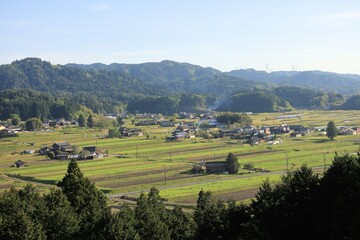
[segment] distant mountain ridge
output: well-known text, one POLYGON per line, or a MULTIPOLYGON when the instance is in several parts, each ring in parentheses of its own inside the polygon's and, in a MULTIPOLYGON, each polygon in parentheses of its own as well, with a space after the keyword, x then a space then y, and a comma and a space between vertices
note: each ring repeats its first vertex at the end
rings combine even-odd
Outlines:
MULTIPOLYGON (((360 75, 352 74, 340 74, 320 71, 292 72, 282 71, 269 73, 252 69, 244 70, 238 70, 227 73, 211 68, 207 68, 187 63, 180 63, 167 60, 159 62, 136 64, 122 64, 116 63, 108 65, 99 63, 86 65, 80 64, 55 65, 37 58, 27 58, 0 66, 0 90, 3 97, 8 90, 0 105, 0 113, 5 118, 14 113, 21 113, 20 109, 28 108, 28 103, 33 103, 32 109, 42 109, 46 101, 35 102, 39 99, 52 98, 54 103, 48 109, 68 108, 74 102, 89 108, 94 112, 117 112, 121 109, 127 109, 133 112, 174 113, 180 110, 193 111, 221 105, 217 110, 248 111, 258 112, 267 111, 284 111, 295 108, 320 109, 356 109, 360 108, 358 98, 351 98, 345 103, 346 99, 341 94, 355 94, 360 92, 360 75), (7 96, 16 95, 18 99, 16 103, 7 96), (62 99, 69 99, 66 104, 62 99), (37 91, 43 93, 31 93, 37 91)), ((67 111, 71 117, 74 111, 67 111)))
POLYGON ((6 65, 0 65, 0 90, 15 89, 27 89, 58 94, 62 92, 67 93, 90 93, 110 97, 115 97, 121 99, 125 99, 129 97, 149 93, 153 93, 156 91, 160 94, 164 94, 163 89, 153 87, 149 84, 141 83, 130 77, 122 74, 117 74, 110 71, 102 71, 86 70, 66 67, 61 65, 53 65, 49 62, 43 61, 37 58, 27 58, 22 60, 16 61, 6 65))
MULTIPOLYGON (((255 86, 265 88, 276 86, 292 86, 308 88, 323 91, 331 91, 337 93, 349 95, 360 93, 360 75, 354 74, 342 74, 315 70, 313 71, 275 71, 270 73, 263 71, 259 71, 252 69, 247 69, 235 70, 228 72, 222 72, 216 69, 210 67, 206 68, 200 66, 187 63, 181 63, 169 60, 165 60, 160 62, 154 62, 135 64, 129 64, 115 63, 107 65, 101 63, 87 64, 89 65, 79 64, 67 64, 66 66, 88 70, 109 70, 128 75, 145 82, 168 87, 169 84, 176 83, 175 89, 183 89, 190 91, 197 88, 192 84, 196 81, 208 84, 205 80, 210 78, 215 79, 223 79, 231 84, 235 87, 238 87, 240 81, 242 84, 242 89, 251 88, 255 86), (233 78, 226 78, 225 75, 238 78, 239 83, 233 78)), ((221 84, 217 84, 217 88, 205 89, 207 93, 217 90, 223 93, 221 84)), ((236 92, 239 88, 233 90, 236 92)))
POLYGON ((15 61, 10 64, 0 65, 0 90, 11 89, 29 89, 47 92, 85 92, 96 93, 97 95, 116 96, 124 98, 140 95, 160 96, 187 93, 204 94, 216 96, 224 96, 238 90, 246 89, 250 89, 260 84, 247 80, 230 76, 212 68, 204 68, 199 66, 186 63, 179 63, 171 61, 165 61, 158 63, 130 64, 117 64, 105 65, 100 63, 88 65, 79 65, 75 64, 61 65, 53 65, 49 62, 43 61, 38 58, 26 58, 26 59, 15 61))
POLYGON ((249 89, 260 84, 237 77, 233 77, 213 68, 205 68, 200 66, 187 63, 181 63, 169 60, 165 60, 160 62, 153 62, 137 64, 127 64, 115 63, 107 65, 99 63, 86 65, 82 64, 66 64, 65 67, 78 68, 88 70, 103 70, 112 71, 132 77, 137 80, 153 85, 151 86, 163 87, 170 91, 219 95, 224 95, 240 89, 249 89))
POLYGON ((360 75, 352 74, 342 74, 330 72, 317 71, 277 71, 269 73, 262 71, 257 71, 253 69, 242 69, 240 70, 234 70, 227 73, 228 75, 236 77, 240 77, 246 79, 254 81, 263 82, 270 84, 274 84, 278 86, 295 86, 316 89, 314 90, 329 91, 333 91, 337 93, 346 94, 353 94, 360 93, 360 75))

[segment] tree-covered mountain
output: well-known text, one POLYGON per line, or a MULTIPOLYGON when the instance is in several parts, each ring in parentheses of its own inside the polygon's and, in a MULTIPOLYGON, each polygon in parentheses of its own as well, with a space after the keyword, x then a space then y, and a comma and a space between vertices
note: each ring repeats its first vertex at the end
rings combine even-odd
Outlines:
POLYGON ((16 61, 6 65, 0 65, 0 90, 13 89, 29 89, 56 94, 60 92, 71 93, 91 93, 100 96, 109 97, 120 100, 131 98, 144 95, 160 95, 165 93, 165 90, 137 80, 126 75, 111 71, 101 70, 86 70, 66 67, 61 65, 55 65, 37 58, 27 58, 22 60, 16 61))
POLYGON ((105 96, 114 98, 119 100, 130 99, 141 96, 161 96, 185 93, 206 94, 216 96, 223 96, 240 89, 248 89, 255 86, 253 82, 234 77, 229 76, 215 69, 202 67, 185 63, 180 63, 169 61, 165 61, 158 63, 130 64, 117 64, 105 65, 101 64, 83 65, 70 64, 66 65, 55 65, 37 58, 28 58, 5 65, 0 65, 0 90, 13 88, 30 89, 55 93, 60 91, 64 92, 77 93, 82 92, 93 93, 99 96, 105 96))
POLYGON ((340 94, 335 94, 334 92, 330 92, 316 91, 308 88, 284 86, 285 87, 279 87, 273 90, 275 95, 289 102, 293 107, 298 108, 319 108, 326 109, 341 105, 345 101, 343 96, 340 94))
POLYGON ((338 107, 345 102, 342 95, 329 92, 316 91, 309 89, 297 87, 278 87, 280 88, 268 89, 259 89, 255 88, 250 91, 238 91, 226 98, 222 100, 217 109, 221 111, 246 112, 266 112, 285 111, 289 111, 295 108, 320 109, 326 109, 338 107))
POLYGON ((286 111, 293 110, 292 106, 285 100, 277 96, 271 91, 266 91, 258 89, 255 89, 251 91, 236 92, 222 102, 217 109, 221 111, 244 112, 257 112, 255 113, 263 112, 286 111))
MULTIPOLYGON (((351 93, 360 90, 360 76, 313 71, 309 72, 277 72, 269 73, 252 70, 240 70, 231 72, 227 74, 212 68, 206 68, 186 63, 180 63, 166 60, 158 63, 128 64, 113 64, 107 65, 99 63, 87 65, 74 64, 60 65, 55 65, 37 58, 28 58, 0 66, 0 91, 12 90, 17 98, 9 102, 7 97, 9 93, 2 93, 4 97, 0 99, 0 113, 2 119, 14 114, 21 115, 22 119, 32 115, 20 109, 43 109, 40 114, 34 115, 41 118, 56 117, 55 106, 60 105, 67 106, 64 99, 68 99, 97 113, 103 113, 118 112, 127 107, 132 112, 149 112, 166 114, 181 111, 196 111, 205 109, 216 103, 222 103, 218 109, 224 111, 246 111, 259 112, 288 110, 294 107, 299 108, 349 108, 349 104, 342 105, 345 100, 338 92, 351 93), (31 93, 32 91, 43 92, 47 96, 31 93), (52 97, 48 102, 43 98, 52 97), (20 89, 30 91, 22 93, 20 89)), ((59 111, 71 113, 75 111, 59 111)), ((64 115, 69 117, 74 113, 64 115)))
POLYGON ((335 109, 348 110, 360 110, 360 94, 359 94, 351 96, 348 100, 339 106, 333 108, 335 109))
POLYGON ((257 82, 266 82, 269 84, 274 84, 278 86, 295 86, 314 89, 324 91, 332 91, 336 93, 345 94, 354 94, 360 92, 360 75, 352 74, 341 74, 328 72, 316 71, 306 71, 302 72, 298 71, 277 71, 269 73, 262 71, 258 71, 251 69, 243 69, 239 70, 236 70, 226 73, 231 76, 238 77, 250 80, 257 82))
POLYGON ((83 93, 75 94, 59 94, 56 96, 46 92, 42 92, 26 89, 10 89, 6 90, 0 91, 0 120, 6 120, 12 118, 12 115, 17 115, 22 121, 34 117, 42 119, 51 119, 64 118, 68 120, 75 119, 81 112, 108 113, 121 112, 125 107, 122 103, 110 98, 100 98, 92 94, 83 93))
MULTIPOLYGON (((181 63, 167 60, 160 62, 145 63, 139 64, 121 64, 115 63, 108 65, 97 63, 88 65, 78 64, 69 64, 65 65, 72 68, 88 70, 105 70, 127 75, 144 83, 150 84, 153 86, 164 88, 171 93, 186 93, 205 94, 219 96, 223 96, 240 89, 248 89, 260 84, 237 77, 233 77, 223 73, 221 71, 211 68, 207 68, 187 63, 181 63)), ((266 83, 262 83, 261 85, 266 85, 266 83)))

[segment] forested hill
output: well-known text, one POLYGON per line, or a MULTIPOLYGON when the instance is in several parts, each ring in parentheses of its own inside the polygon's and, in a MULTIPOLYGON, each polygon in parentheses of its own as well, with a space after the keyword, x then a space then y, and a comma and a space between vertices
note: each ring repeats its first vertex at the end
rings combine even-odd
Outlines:
POLYGON ((302 72, 298 71, 277 71, 269 73, 262 71, 258 71, 251 69, 242 69, 240 70, 236 70, 226 73, 230 76, 239 77, 253 81, 266 82, 269 84, 274 84, 280 86, 296 86, 315 89, 325 91, 333 91, 337 93, 344 94, 351 94, 360 93, 360 75, 352 74, 341 74, 328 72, 316 71, 306 71, 302 72))
POLYGON ((220 75, 224 74, 220 71, 212 68, 205 68, 197 65, 193 65, 188 63, 180 63, 168 60, 165 60, 160 62, 154 62, 138 64, 125 64, 115 63, 108 65, 98 63, 86 65, 82 64, 70 64, 64 65, 69 67, 80 68, 87 70, 110 70, 114 71, 128 74, 138 79, 143 81, 147 81, 152 83, 165 82, 169 81, 172 82, 181 80, 188 81, 206 77, 211 77, 215 75, 220 75))
POLYGON ((111 97, 120 100, 131 98, 141 95, 150 95, 156 93, 161 95, 167 92, 163 89, 154 87, 147 83, 141 82, 131 77, 110 71, 100 70, 96 71, 92 70, 86 70, 66 67, 61 65, 53 65, 47 62, 37 58, 27 58, 19 61, 15 61, 10 64, 0 66, 0 90, 13 89, 28 89, 52 93, 52 94, 61 92, 68 93, 92 93, 98 96, 111 97))
POLYGON ((227 73, 211 68, 207 68, 186 63, 180 63, 168 60, 157 63, 129 64, 120 64, 116 63, 108 65, 99 63, 87 65, 75 64, 55 65, 37 58, 28 58, 0 66, 0 90, 12 88, 22 88, 50 92, 65 92, 76 93, 80 92, 95 93, 99 96, 109 96, 120 100, 131 99, 140 96, 165 96, 184 93, 194 94, 204 94, 219 97, 223 97, 237 91, 251 89, 258 87, 265 89, 284 86, 296 86, 325 91, 331 91, 342 94, 353 94, 360 93, 360 75, 350 74, 341 74, 317 71, 298 72, 294 71, 282 71, 269 73, 250 69, 246 70, 235 70, 227 73))
MULTIPOLYGON (((12 114, 18 114, 31 103, 43 105, 43 101, 37 102, 31 91, 39 91, 51 97, 52 101, 48 105, 49 111, 45 111, 43 118, 56 116, 50 110, 56 108, 60 101, 55 98, 76 100, 80 105, 90 108, 93 112, 100 113, 112 112, 125 107, 132 112, 146 112, 170 114, 180 111, 198 111, 213 107, 219 110, 236 111, 268 112, 289 110, 294 108, 314 108, 327 109, 332 108, 359 109, 358 102, 351 98, 345 103, 346 98, 335 92, 340 92, 349 94, 360 92, 360 76, 318 72, 275 72, 270 74, 251 70, 243 71, 243 77, 253 80, 245 80, 238 77, 230 76, 215 69, 202 67, 185 63, 179 63, 171 61, 163 61, 159 63, 127 64, 115 64, 105 65, 100 63, 88 65, 69 64, 65 65, 53 65, 49 62, 36 58, 28 58, 5 65, 0 65, 0 96, 0 118, 4 119, 12 114), (302 87, 288 86, 293 85, 307 85, 318 90, 313 90, 302 87), (6 96, 12 94, 18 98, 10 102, 6 96), (321 91, 321 89, 331 89, 335 91, 321 91), (5 94, 5 89, 14 91, 5 94), (30 90, 29 94, 22 90, 30 90), (336 80, 342 77, 346 80, 336 80)), ((74 114, 74 110, 66 114, 70 119, 74 114)))
POLYGON ((130 76, 142 82, 151 84, 153 86, 165 88, 168 91, 174 93, 180 93, 184 92, 189 93, 196 93, 223 96, 242 89, 249 89, 257 85, 268 85, 265 83, 257 83, 237 77, 233 77, 223 73, 221 71, 211 68, 206 68, 196 65, 165 60, 161 62, 144 63, 140 64, 123 64, 115 63, 108 65, 97 63, 88 65, 78 64, 66 64, 67 67, 84 69, 85 70, 106 70, 130 76))
POLYGON ((105 65, 101 64, 85 65, 67 64, 69 65, 55 65, 37 58, 26 58, 26 59, 15 61, 10 64, 0 66, 0 90, 15 88, 31 89, 41 91, 54 92, 58 91, 79 93, 80 92, 95 93, 99 96, 110 96, 119 99, 127 99, 136 97, 140 95, 153 96, 158 96, 171 95, 183 93, 195 93, 206 94, 216 96, 224 96, 236 90, 247 89, 251 88, 255 86, 254 82, 245 80, 235 77, 229 76, 217 70, 184 63, 179 63, 168 61, 164 61, 160 63, 130 64, 117 64, 105 65))

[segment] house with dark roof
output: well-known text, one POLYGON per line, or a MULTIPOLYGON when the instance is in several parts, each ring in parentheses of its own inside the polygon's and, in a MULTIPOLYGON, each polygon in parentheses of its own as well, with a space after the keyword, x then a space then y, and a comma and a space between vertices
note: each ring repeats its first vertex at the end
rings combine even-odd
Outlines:
POLYGON ((55 151, 68 152, 68 153, 70 152, 74 152, 76 148, 76 147, 72 145, 67 142, 57 142, 59 143, 54 143, 52 146, 51 151, 55 151))
POLYGON ((297 131, 295 131, 291 133, 290 136, 290 137, 294 138, 295 137, 301 137, 302 136, 301 132, 297 131))
POLYGON ((68 152, 61 152, 57 154, 56 153, 55 159, 60 160, 65 160, 69 159, 69 157, 70 153, 68 152))
POLYGON ((80 155, 82 155, 84 159, 88 159, 103 158, 105 155, 102 151, 95 146, 87 146, 89 147, 84 147, 82 151, 81 150, 80 155))
POLYGON ((207 173, 213 174, 214 173, 228 173, 229 171, 230 166, 228 162, 222 161, 215 161, 213 162, 206 162, 204 167, 207 173))

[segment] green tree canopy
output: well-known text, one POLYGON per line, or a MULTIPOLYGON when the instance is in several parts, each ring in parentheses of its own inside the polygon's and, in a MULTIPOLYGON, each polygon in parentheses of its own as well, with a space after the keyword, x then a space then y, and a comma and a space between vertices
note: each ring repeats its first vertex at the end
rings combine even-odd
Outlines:
POLYGON ((231 124, 235 123, 235 122, 240 124, 240 126, 245 127, 243 126, 251 125, 252 123, 252 119, 247 114, 243 113, 224 112, 223 112, 219 114, 218 114, 216 118, 218 122, 222 123, 226 123, 226 124, 230 123, 231 124))
POLYGON ((80 114, 78 120, 78 125, 81 127, 85 127, 86 125, 86 120, 83 114, 80 114))
POLYGON ((330 140, 334 140, 337 135, 338 135, 338 131, 336 126, 334 122, 335 121, 329 121, 327 125, 326 131, 326 135, 330 140))
POLYGON ((229 167, 229 173, 232 174, 237 174, 239 170, 240 166, 240 165, 237 158, 233 153, 229 153, 226 159, 226 162, 228 162, 230 166, 229 167))
POLYGON ((25 129, 28 131, 36 131, 41 129, 42 127, 42 121, 40 119, 36 118, 32 118, 28 119, 25 123, 25 129))
POLYGON ((77 215, 75 211, 72 207, 66 196, 64 195, 60 189, 52 189, 49 194, 45 195, 44 198, 47 209, 43 224, 48 239, 52 239, 54 240, 59 239, 70 240, 75 238, 79 230, 79 221, 77 215))
POLYGON ((108 137, 109 138, 114 138, 119 137, 119 129, 117 128, 111 128, 113 129, 109 129, 108 134, 107 138, 108 137))
POLYGON ((23 239, 27 240, 46 239, 45 233, 41 224, 41 208, 38 207, 42 204, 42 202, 39 196, 34 193, 32 187, 27 186, 21 194, 14 188, 7 192, 0 198, 0 239, 7 239, 12 240, 23 239))
POLYGON ((94 122, 93 117, 94 116, 90 115, 87 120, 87 126, 91 128, 94 127, 94 122))
POLYGON ((100 235, 105 227, 106 219, 109 219, 110 211, 109 207, 107 205, 106 198, 103 193, 96 188, 93 182, 92 182, 87 178, 83 176, 77 163, 75 160, 71 160, 68 166, 67 172, 63 179, 57 184, 62 190, 71 204, 73 208, 79 217, 81 238, 96 239, 100 236, 93 233, 98 231, 100 235))
POLYGON ((136 206, 135 210, 135 214, 137 222, 136 227, 142 239, 170 239, 170 232, 169 228, 167 224, 167 213, 164 205, 159 195, 159 191, 155 188, 151 188, 148 194, 141 193, 136 206))

